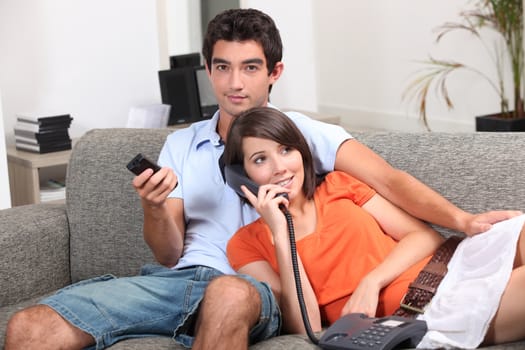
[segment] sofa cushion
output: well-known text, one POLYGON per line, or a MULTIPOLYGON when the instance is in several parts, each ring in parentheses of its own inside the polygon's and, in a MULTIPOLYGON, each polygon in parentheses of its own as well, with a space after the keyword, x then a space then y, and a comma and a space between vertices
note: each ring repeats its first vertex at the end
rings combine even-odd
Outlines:
POLYGON ((2 286, 0 290, 0 306, 10 305, 57 289, 70 283, 69 264, 69 233, 67 229, 67 218, 64 204, 50 204, 46 203, 22 206, 0 210, 0 250, 2 257, 2 261, 0 265, 0 274, 2 281, 2 286))
POLYGON ((144 241, 142 232, 143 222, 143 213, 140 203, 140 199, 130 183, 134 176, 125 166, 139 151, 156 160, 167 135, 174 130, 166 129, 151 129, 145 133, 143 129, 96 129, 88 132, 76 144, 73 150, 66 179, 67 210, 71 235, 71 277, 73 282, 108 273, 118 276, 137 275, 142 264, 154 261, 152 254, 144 241))

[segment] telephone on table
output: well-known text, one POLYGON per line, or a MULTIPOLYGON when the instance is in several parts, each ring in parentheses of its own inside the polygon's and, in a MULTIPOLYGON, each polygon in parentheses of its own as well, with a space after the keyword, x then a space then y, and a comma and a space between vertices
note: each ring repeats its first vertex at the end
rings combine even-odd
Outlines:
POLYGON ((370 318, 363 314, 353 313, 342 317, 327 329, 319 341, 319 346, 324 349, 335 350, 347 349, 358 350, 388 350, 401 347, 406 348, 415 348, 427 331, 426 321, 406 318, 397 316, 391 316, 380 318, 370 318))

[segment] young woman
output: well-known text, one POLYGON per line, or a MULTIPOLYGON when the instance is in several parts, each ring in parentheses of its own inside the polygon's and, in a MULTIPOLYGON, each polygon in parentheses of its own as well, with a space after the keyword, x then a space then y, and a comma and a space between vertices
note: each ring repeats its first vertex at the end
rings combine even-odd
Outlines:
MULTIPOLYGON (((315 175, 311 153, 306 142, 292 121, 276 109, 264 107, 250 110, 235 119, 228 134, 225 155, 225 164, 243 164, 247 175, 260 186, 257 194, 242 187, 247 199, 261 215, 260 219, 240 229, 230 240, 227 250, 229 261, 235 270, 269 283, 281 307, 284 331, 292 333, 305 333, 297 299, 292 268, 287 222, 279 206, 285 205, 293 218, 302 286, 310 322, 314 331, 319 331, 324 325, 332 323, 345 314, 352 312, 362 312, 372 316, 390 315, 397 309, 410 284, 422 269, 443 240, 437 232, 384 199, 371 188, 345 173, 333 171, 321 179, 315 175), (276 195, 280 193, 288 193, 288 198, 276 195)), ((457 317, 458 312, 454 313, 435 302, 426 311, 424 317, 429 327, 425 347, 438 346, 442 343, 465 347, 477 347, 484 339, 486 343, 498 343, 524 338, 525 307, 519 296, 525 285, 523 217, 517 217, 501 224, 511 226, 500 240, 515 253, 504 259, 502 248, 480 261, 475 260, 477 249, 487 246, 486 238, 503 234, 489 232, 466 239, 460 244, 449 266, 449 270, 434 300, 462 300, 463 304, 459 308, 460 319, 454 327, 447 330, 440 325, 451 324, 445 317, 457 317), (493 285, 485 285, 482 281, 494 281, 493 285), (467 328, 462 323, 465 319, 470 321, 467 328), (474 288, 476 296, 469 295, 474 288), (477 265, 468 267, 470 261, 477 265)), ((497 225, 493 230, 501 230, 497 225)))

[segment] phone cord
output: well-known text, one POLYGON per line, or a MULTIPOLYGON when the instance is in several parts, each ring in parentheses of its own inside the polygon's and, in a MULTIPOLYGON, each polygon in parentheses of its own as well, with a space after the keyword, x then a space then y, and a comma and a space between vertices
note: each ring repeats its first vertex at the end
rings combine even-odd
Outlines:
POLYGON ((317 345, 319 341, 313 332, 310 324, 306 307, 304 300, 297 258, 297 253, 294 228, 292 216, 284 205, 280 207, 283 211, 286 218, 288 227, 290 243, 291 256, 295 282, 298 300, 304 325, 306 331, 309 338, 313 343, 317 345))

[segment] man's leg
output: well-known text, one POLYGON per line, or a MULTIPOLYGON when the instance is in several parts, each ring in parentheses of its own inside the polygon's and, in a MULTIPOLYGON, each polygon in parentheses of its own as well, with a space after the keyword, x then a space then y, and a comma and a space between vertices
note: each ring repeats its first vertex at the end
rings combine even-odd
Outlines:
POLYGON ((205 291, 204 298, 201 303, 195 328, 195 339, 192 349, 247 349, 250 342, 254 342, 278 335, 280 327, 280 312, 272 293, 270 287, 246 276, 221 276, 211 281, 205 291))
POLYGON ((195 329, 196 334, 193 349, 248 349, 249 330, 258 322, 261 306, 261 301, 257 289, 247 281, 234 276, 223 276, 212 281, 207 288, 200 306, 199 314, 195 329))
MULTIPOLYGON (((172 338, 174 330, 185 329, 187 320, 191 320, 191 315, 201 300, 209 280, 222 273, 211 268, 199 267, 177 271, 159 266, 151 266, 143 269, 141 277, 115 278, 111 276, 103 276, 72 285, 41 301, 42 305, 36 306, 14 315, 9 323, 8 350, 31 348, 18 345, 26 337, 31 342, 42 344, 49 340, 54 348, 72 349, 83 348, 85 344, 96 342, 99 347, 107 347, 119 341, 130 338, 164 335, 172 338), (93 337, 88 340, 83 337, 89 333, 93 337), (76 333, 80 329, 86 333, 76 333)), ((191 341, 184 337, 179 341, 186 346, 191 346, 191 341)), ((37 349, 45 349, 43 344, 37 349)))
POLYGON ((9 320, 6 333, 5 350, 10 350, 25 349, 29 350, 34 349, 44 350, 49 349, 81 349, 95 343, 93 337, 73 326, 64 319, 50 307, 43 305, 36 305, 18 312, 9 320))

